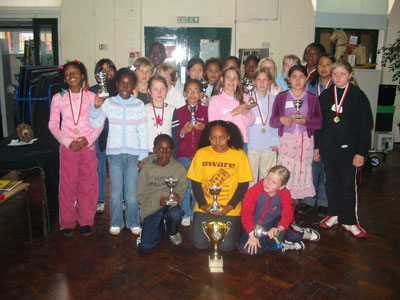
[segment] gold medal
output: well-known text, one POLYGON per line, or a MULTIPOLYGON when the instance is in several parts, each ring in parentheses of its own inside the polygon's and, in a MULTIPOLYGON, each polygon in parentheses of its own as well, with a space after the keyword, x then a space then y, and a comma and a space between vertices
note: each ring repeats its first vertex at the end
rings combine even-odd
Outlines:
POLYGON ((74 129, 73 133, 76 135, 80 132, 79 131, 78 129, 74 129))
POLYGON ((336 123, 340 122, 340 118, 337 116, 332 120, 336 123))
POLYGON ((266 129, 264 128, 262 128, 261 130, 261 134, 262 132, 263 134, 266 133, 266 129))

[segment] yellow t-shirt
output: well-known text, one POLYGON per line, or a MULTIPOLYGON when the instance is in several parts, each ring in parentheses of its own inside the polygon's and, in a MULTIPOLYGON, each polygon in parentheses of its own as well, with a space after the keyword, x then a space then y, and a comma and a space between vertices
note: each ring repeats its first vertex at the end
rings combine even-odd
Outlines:
MULTIPOLYGON (((208 189, 209 186, 216 185, 222 186, 222 189, 217 199, 220 205, 227 205, 232 198, 237 188, 238 183, 248 182, 253 181, 252 174, 247 156, 243 150, 237 150, 230 148, 227 152, 219 153, 214 150, 211 145, 200 149, 196 152, 188 172, 187 177, 197 182, 201 182, 205 198, 208 204, 213 203, 213 198, 208 189)), ((226 215, 230 216, 240 216, 241 206, 240 201, 237 206, 226 215)), ((205 212, 199 208, 196 202, 195 211, 200 212, 205 212)))

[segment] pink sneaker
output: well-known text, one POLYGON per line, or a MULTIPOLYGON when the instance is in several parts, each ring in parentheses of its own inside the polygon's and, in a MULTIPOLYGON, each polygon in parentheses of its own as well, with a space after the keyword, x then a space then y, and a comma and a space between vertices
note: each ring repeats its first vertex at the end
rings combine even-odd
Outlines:
POLYGON ((320 221, 319 225, 324 228, 331 228, 335 225, 339 224, 338 220, 338 216, 326 216, 325 218, 320 221))
POLYGON ((359 238, 363 238, 367 235, 365 230, 358 224, 354 225, 344 225, 343 223, 342 228, 345 230, 349 232, 354 236, 359 238))

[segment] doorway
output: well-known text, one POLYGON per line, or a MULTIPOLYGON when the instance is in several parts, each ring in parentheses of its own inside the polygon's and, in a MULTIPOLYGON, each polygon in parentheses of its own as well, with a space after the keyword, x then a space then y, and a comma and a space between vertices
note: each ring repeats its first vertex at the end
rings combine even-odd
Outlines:
POLYGON ((230 55, 231 45, 231 39, 232 29, 230 28, 187 27, 145 27, 145 56, 149 57, 149 48, 152 43, 159 42, 165 46, 167 53, 167 57, 166 61, 175 65, 177 69, 178 73, 180 73, 182 82, 184 82, 184 78, 182 78, 186 72, 186 66, 189 60, 194 57, 200 57, 205 61, 211 57, 219 57, 223 60, 230 55))

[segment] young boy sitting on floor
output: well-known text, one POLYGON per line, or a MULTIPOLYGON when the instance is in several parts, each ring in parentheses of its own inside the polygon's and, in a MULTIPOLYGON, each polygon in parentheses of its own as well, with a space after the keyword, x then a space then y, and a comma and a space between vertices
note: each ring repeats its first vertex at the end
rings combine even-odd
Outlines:
POLYGON ((178 230, 178 228, 184 213, 180 206, 181 201, 185 193, 187 186, 186 171, 183 165, 175 160, 172 156, 174 147, 173 140, 168 134, 162 134, 155 137, 153 151, 154 153, 142 161, 142 166, 138 177, 137 192, 136 196, 140 206, 140 215, 142 223, 142 230, 141 235, 137 240, 137 245, 139 249, 145 252, 152 252, 161 241, 165 230, 164 221, 172 244, 177 245, 181 244, 182 238, 178 230), (169 190, 165 182, 165 178, 173 177, 179 180, 174 188, 173 199, 179 204, 175 206, 167 205, 169 190))
POLYGON ((290 176, 288 169, 283 166, 278 165, 271 168, 266 177, 247 191, 244 198, 241 213, 241 220, 246 232, 242 234, 238 246, 240 251, 245 254, 254 255, 258 255, 270 251, 282 248, 284 250, 303 250, 305 247, 301 240, 319 241, 320 237, 319 233, 313 229, 309 228, 302 228, 295 225, 291 225, 294 219, 294 215, 293 202, 289 191, 286 186, 290 176), (256 237, 255 230, 256 225, 261 225, 268 234, 261 237, 256 237), (284 235, 282 243, 278 244, 274 239, 280 231, 284 231, 284 235))

